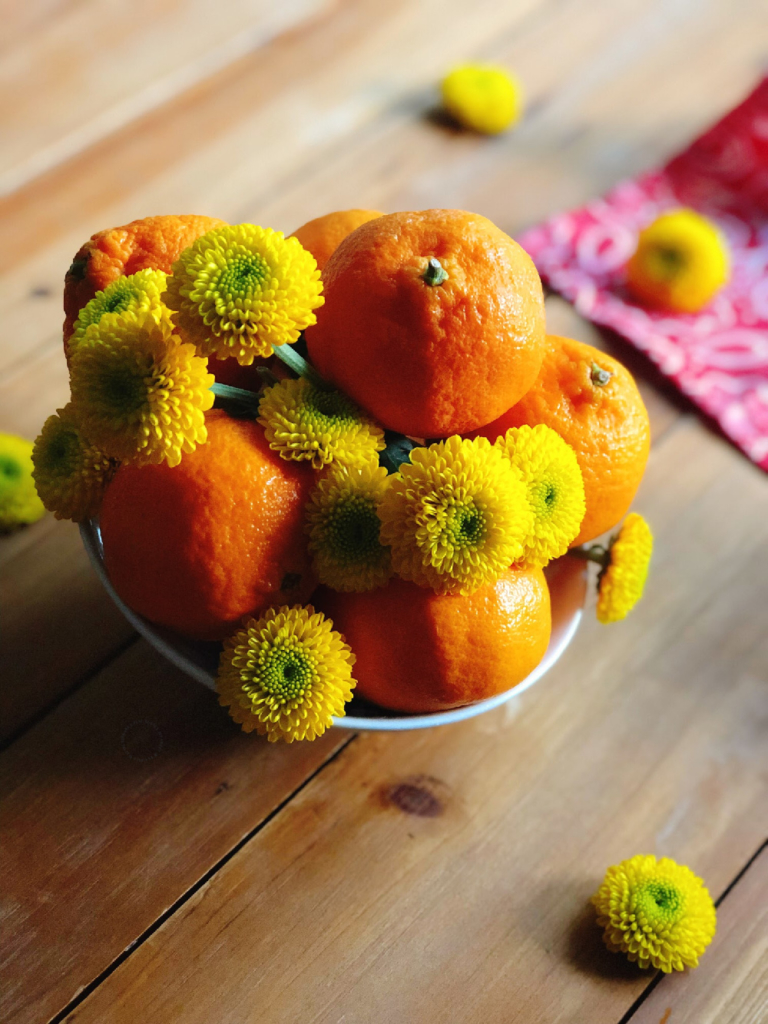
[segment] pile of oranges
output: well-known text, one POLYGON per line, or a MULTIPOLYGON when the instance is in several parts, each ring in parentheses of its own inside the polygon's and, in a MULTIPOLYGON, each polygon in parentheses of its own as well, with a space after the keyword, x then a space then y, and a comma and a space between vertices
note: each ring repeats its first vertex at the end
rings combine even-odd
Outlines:
POLYGON ((96 234, 79 250, 65 279, 65 352, 71 371, 72 402, 47 421, 35 448, 35 476, 42 501, 59 516, 100 519, 106 569, 118 594, 135 612, 191 638, 223 641, 220 698, 244 728, 287 740, 318 736, 353 692, 387 708, 419 713, 461 706, 507 690, 527 676, 545 654, 551 630, 550 599, 542 569, 546 562, 613 529, 625 517, 643 475, 649 449, 649 420, 632 376, 619 362, 587 344, 546 334, 542 285, 532 261, 513 240, 483 216, 453 209, 397 213, 350 209, 320 217, 285 238, 277 231, 194 216, 151 217, 96 234))

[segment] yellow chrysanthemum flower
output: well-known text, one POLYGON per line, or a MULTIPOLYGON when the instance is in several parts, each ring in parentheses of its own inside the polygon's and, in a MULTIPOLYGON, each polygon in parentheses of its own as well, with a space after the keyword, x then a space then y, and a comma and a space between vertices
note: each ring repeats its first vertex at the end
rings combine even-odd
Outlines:
POLYGON ((533 515, 521 475, 485 437, 464 441, 456 434, 445 441, 412 450, 411 461, 392 476, 378 511, 382 521, 381 540, 391 547, 393 567, 401 577, 441 593, 470 594, 485 583, 491 583, 523 555, 525 541, 533 529, 533 515))
POLYGON ((598 579, 598 591, 597 618, 601 623, 608 624, 625 618, 642 596, 648 573, 653 546, 653 538, 649 525, 643 517, 636 513, 630 513, 626 518, 618 534, 612 540, 600 561, 603 567, 598 579))
POLYGON ((638 855, 608 869, 602 885, 592 899, 597 911, 597 923, 604 928, 604 941, 610 951, 627 953, 629 959, 643 968, 652 966, 666 973, 697 966, 699 958, 710 943, 716 931, 716 908, 703 882, 688 868, 668 858, 657 859, 651 855, 638 855))
POLYGON ((30 524, 40 519, 45 513, 45 508, 37 493, 33 479, 32 443, 16 435, 0 432, 0 532, 7 532, 21 526, 30 524))
POLYGON ((552 559, 563 555, 578 534, 586 509, 584 485, 582 475, 575 452, 553 429, 543 424, 510 428, 504 436, 497 439, 496 444, 520 472, 528 490, 528 497, 534 516, 533 531, 526 541, 522 562, 543 567, 552 559))
POLYGON ((504 68, 472 64, 455 68, 443 80, 441 86, 443 104, 448 112, 462 125, 485 134, 497 134, 505 130, 518 120, 522 111, 522 90, 519 81, 504 68))
POLYGON ((147 269, 118 278, 97 294, 81 309, 72 334, 68 342, 69 355, 79 345, 92 325, 98 324, 105 315, 115 316, 126 313, 148 312, 157 320, 169 315, 160 298, 166 287, 166 274, 160 270, 147 269))
POLYGON ((251 619, 245 627, 224 642, 217 679, 220 704, 228 708, 231 716, 247 732, 255 731, 270 741, 314 740, 333 724, 333 718, 344 716, 346 703, 351 699, 355 681, 352 677, 355 656, 328 619, 309 606, 271 608, 258 621, 251 619))
POLYGON ((190 452, 207 440, 204 413, 213 406, 213 375, 207 372, 207 360, 197 355, 193 346, 181 342, 165 319, 158 322, 147 312, 103 318, 99 325, 94 325, 72 355, 70 370, 73 409, 85 436, 111 458, 138 464, 167 462, 172 467, 179 463, 184 452, 190 452))
POLYGON ((714 224, 691 209, 683 208, 662 215, 640 233, 636 251, 627 264, 626 277, 628 288, 641 302, 678 312, 696 312, 703 308, 730 277, 730 259, 727 243, 714 224))
POLYGON ((283 380, 267 390, 260 403, 258 421, 264 426, 267 439, 272 449, 278 452, 284 460, 309 460, 316 470, 333 461, 352 466, 360 466, 377 462, 377 453, 385 447, 384 431, 363 414, 344 393, 320 389, 304 378, 283 380))
POLYGON ((34 465, 34 477, 38 492, 45 506, 58 519, 71 519, 79 523, 98 514, 105 488, 118 465, 83 436, 71 404, 47 419, 35 443, 32 458, 34 465))
POLYGON ((309 547, 314 559, 314 566, 320 581, 336 590, 359 592, 371 590, 386 583, 392 574, 390 551, 380 540, 381 524, 377 514, 377 509, 386 490, 388 478, 386 468, 367 464, 361 468, 337 467, 328 476, 320 480, 314 489, 307 507, 307 524, 309 535, 309 547))
POLYGON ((250 365, 256 358, 272 355, 273 347, 296 342, 301 331, 316 322, 314 310, 323 304, 322 283, 315 259, 295 238, 285 238, 281 233, 249 223, 215 229, 202 236, 180 255, 168 280, 164 301, 174 312, 173 319, 183 340, 194 344, 201 354, 222 359, 233 357, 242 365, 250 365))

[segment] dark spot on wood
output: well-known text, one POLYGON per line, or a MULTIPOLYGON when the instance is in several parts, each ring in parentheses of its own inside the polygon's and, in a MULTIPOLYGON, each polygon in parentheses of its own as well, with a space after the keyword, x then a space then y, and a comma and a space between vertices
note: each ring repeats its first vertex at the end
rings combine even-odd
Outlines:
POLYGON ((215 791, 215 795, 219 795, 223 792, 231 790, 232 786, 227 781, 223 781, 218 786, 215 791))
POLYGON ((386 804, 393 806, 404 813, 425 818, 434 818, 440 816, 444 811, 444 804, 442 799, 436 794, 435 790, 443 787, 440 782, 428 776, 416 776, 385 788, 384 795, 386 804))
POLYGON ((33 288, 30 293, 30 297, 35 298, 47 298, 53 296, 53 290, 50 286, 42 285, 33 288))

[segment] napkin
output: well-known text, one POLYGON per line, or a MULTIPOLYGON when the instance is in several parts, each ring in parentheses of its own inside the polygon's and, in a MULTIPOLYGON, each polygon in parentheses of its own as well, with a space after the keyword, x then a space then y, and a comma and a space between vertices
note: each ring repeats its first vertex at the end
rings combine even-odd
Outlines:
POLYGON ((544 281, 572 302, 582 315, 619 333, 648 355, 758 465, 768 471, 768 76, 746 100, 662 168, 621 183, 604 197, 571 212, 559 214, 518 238, 535 262, 544 281), (728 239, 732 260, 731 280, 699 314, 676 314, 654 310, 633 301, 624 288, 624 267, 635 248, 638 232, 661 213, 682 206, 689 206, 711 219, 728 239))

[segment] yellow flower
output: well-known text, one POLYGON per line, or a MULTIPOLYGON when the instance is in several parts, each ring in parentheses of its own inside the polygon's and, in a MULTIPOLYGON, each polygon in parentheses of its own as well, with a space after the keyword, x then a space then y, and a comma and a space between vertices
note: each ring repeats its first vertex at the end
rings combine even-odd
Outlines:
POLYGON ((553 429, 543 424, 534 427, 524 426, 509 429, 505 436, 497 439, 496 444, 520 472, 528 490, 528 497, 534 516, 533 529, 525 544, 525 550, 522 560, 528 564, 543 566, 551 560, 564 554, 577 535, 586 510, 584 485, 581 471, 574 451, 553 429))
POLYGON ((730 277, 730 259, 727 244, 714 224, 691 209, 682 208, 662 215, 640 233, 636 251, 627 264, 626 272, 627 286, 636 298, 645 303, 678 312, 696 312, 703 308, 730 277))
POLYGON ((68 342, 69 355, 80 344, 91 326, 100 322, 103 316, 108 315, 114 316, 128 312, 132 313, 149 312, 157 320, 168 314, 160 298, 166 286, 166 274, 158 270, 146 269, 135 274, 118 278, 97 294, 81 309, 72 334, 68 342))
POLYGON ((461 124, 476 131, 487 134, 501 133, 519 119, 522 109, 521 87, 519 81, 504 68, 480 65, 465 65, 454 69, 443 80, 441 87, 443 103, 448 112, 461 124))
POLYGON ((279 232, 249 224, 243 224, 214 229, 201 237, 182 253, 173 267, 164 301, 175 313, 173 319, 183 340, 194 344, 201 354, 222 359, 234 356, 241 365, 249 365, 257 358, 271 355, 275 346, 296 342, 301 331, 316 322, 314 310, 323 304, 322 284, 316 262, 295 238, 286 238, 279 232))
POLYGON ((386 583, 392 574, 390 552, 380 541, 380 521, 377 514, 377 508, 387 487, 387 471, 382 467, 367 465, 360 468, 337 467, 316 484, 307 507, 307 523, 309 535, 309 547, 314 557, 314 565, 320 582, 336 590, 360 592, 371 590, 386 583))
POLYGON ((385 447, 383 430, 362 414, 355 404, 341 392, 320 389, 303 378, 282 380, 267 390, 260 403, 258 421, 264 426, 267 439, 272 449, 278 452, 284 460, 310 460, 315 469, 320 469, 332 461, 354 466, 377 462, 377 453, 385 447))
POLYGON ((244 628, 224 642, 217 679, 220 704, 229 708, 230 715, 247 732, 255 731, 268 737, 269 742, 315 739, 333 724, 333 718, 344 716, 346 702, 350 701, 355 683, 351 672, 356 658, 328 619, 310 607, 285 607, 269 609, 258 621, 251 619, 244 628))
POLYGON ((524 544, 533 527, 533 515, 520 473, 485 437, 465 441, 455 435, 444 441, 411 452, 411 461, 392 476, 379 508, 382 541, 391 546, 393 567, 401 577, 441 593, 470 594, 485 583, 491 583, 523 555, 524 544))
POLYGON ((652 553, 653 539, 649 525, 643 517, 636 513, 630 513, 626 518, 619 532, 600 557, 600 563, 603 567, 598 579, 598 591, 597 618, 601 623, 608 624, 625 618, 642 596, 647 576, 652 553))
POLYGON ((6 532, 20 526, 30 524, 40 519, 45 513, 45 508, 37 493, 33 479, 32 443, 16 435, 0 433, 0 532, 6 532))
POLYGON ((73 410, 86 437, 109 457, 136 464, 167 462, 172 467, 179 463, 184 452, 190 452, 207 440, 204 413, 213 406, 214 396, 210 390, 215 378, 207 372, 207 360, 196 355, 194 347, 180 342, 167 321, 158 322, 147 312, 107 317, 89 329, 87 336, 73 352, 70 366, 73 410))
POLYGON ((34 465, 34 477, 38 492, 45 506, 58 519, 70 519, 79 523, 98 514, 105 489, 118 465, 87 440, 81 433, 77 419, 70 404, 47 419, 35 443, 32 457, 34 465))
POLYGON ((714 904, 702 880, 689 869, 668 858, 657 859, 651 855, 638 855, 608 869, 602 885, 592 899, 597 911, 597 924, 604 928, 604 942, 610 951, 627 953, 629 959, 645 969, 650 965, 667 973, 687 967, 696 967, 699 959, 713 938, 716 928, 716 912, 714 904))

